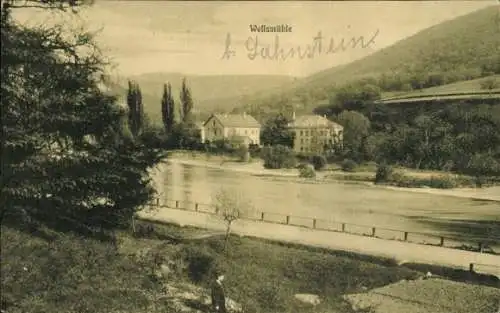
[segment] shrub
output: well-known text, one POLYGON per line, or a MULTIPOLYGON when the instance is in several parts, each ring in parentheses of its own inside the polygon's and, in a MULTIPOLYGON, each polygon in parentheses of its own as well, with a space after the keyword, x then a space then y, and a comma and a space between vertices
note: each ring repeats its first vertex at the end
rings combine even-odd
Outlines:
POLYGON ((250 160, 250 155, 249 148, 245 145, 243 144, 238 147, 237 152, 239 160, 242 162, 248 163, 250 160))
POLYGON ((286 146, 280 145, 275 146, 267 146, 262 149, 262 157, 264 161, 264 167, 268 169, 293 168, 295 167, 296 163, 296 159, 294 153, 292 149, 286 146))
POLYGON ((446 176, 431 176, 428 182, 428 186, 432 188, 449 189, 458 187, 458 183, 453 177, 449 175, 444 175, 446 176))
POLYGON ((433 188, 446 189, 455 188, 461 185, 462 180, 456 179, 450 175, 436 176, 432 176, 429 178, 420 178, 408 176, 396 172, 392 174, 389 180, 384 182, 388 182, 391 184, 399 187, 414 188, 428 187, 433 188))
POLYGON ((261 148, 256 144, 250 144, 248 148, 250 155, 251 158, 259 157, 261 152, 261 148))
POLYGON ((157 239, 155 226, 152 224, 137 224, 135 230, 135 232, 133 232, 133 236, 137 238, 142 238, 157 239))
POLYGON ((305 178, 312 178, 316 177, 316 173, 313 166, 309 164, 307 164, 299 169, 299 176, 305 178))
POLYGON ((343 171, 348 172, 354 172, 354 169, 358 166, 356 162, 350 159, 347 159, 343 161, 341 165, 343 171))
POLYGON ((480 86, 482 90, 490 90, 498 88, 500 88, 500 81, 499 81, 494 77, 489 77, 491 78, 486 78, 480 81, 480 86))
POLYGON ((378 165, 375 177, 375 183, 378 183, 387 182, 391 181, 393 174, 393 169, 390 165, 384 164, 378 165))
POLYGON ((308 166, 309 164, 306 162, 301 162, 295 167, 300 170, 300 169, 304 169, 303 168, 308 166))
POLYGON ((211 271, 216 259, 215 254, 212 250, 207 247, 203 246, 190 245, 186 247, 183 251, 183 259, 187 264, 188 275, 190 279, 194 282, 198 283, 204 280, 211 271))
POLYGON ((319 171, 324 169, 327 163, 327 161, 325 157, 321 155, 316 155, 311 158, 311 162, 313 165, 315 170, 319 171))

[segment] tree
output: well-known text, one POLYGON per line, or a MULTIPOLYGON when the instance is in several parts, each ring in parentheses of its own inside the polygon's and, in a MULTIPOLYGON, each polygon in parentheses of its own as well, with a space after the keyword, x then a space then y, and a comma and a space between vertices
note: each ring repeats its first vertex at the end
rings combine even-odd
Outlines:
POLYGON ((215 209, 215 213, 218 218, 222 219, 226 226, 224 250, 227 250, 228 243, 229 237, 231 233, 231 228, 234 222, 245 217, 250 211, 252 207, 251 203, 242 195, 235 191, 225 189, 221 189, 214 195, 212 201, 214 205, 215 209))
MULTIPOLYGON (((14 226, 28 223, 37 227, 41 225, 55 230, 77 232, 88 235, 128 226, 135 212, 152 198, 154 191, 147 171, 164 157, 163 153, 146 145, 141 136, 131 138, 124 127, 124 121, 128 119, 125 109, 117 105, 116 97, 105 94, 100 88, 104 72, 104 63, 90 33, 63 33, 65 25, 28 27, 18 25, 11 17, 11 9, 4 4, 1 14, 1 90, 2 160, 0 220, 14 226)), ((58 1, 50 1, 46 6, 51 6, 58 1)), ((36 1, 30 4, 45 6, 36 1)))
POLYGON ((174 124, 174 126, 168 140, 169 144, 167 145, 171 148, 186 149, 195 149, 201 146, 201 141, 200 132, 194 123, 190 122, 184 122, 180 123, 174 124))
POLYGON ((193 106, 193 101, 192 97, 191 92, 187 84, 186 78, 185 77, 182 81, 182 85, 180 94, 181 108, 181 117, 182 121, 186 123, 187 122, 191 120, 192 116, 191 117, 193 106))
POLYGON ((161 104, 162 114, 162 118, 165 130, 167 133, 171 133, 175 123, 175 102, 173 98, 171 89, 171 85, 171 83, 164 84, 163 94, 161 104))
POLYGON ((268 119, 265 123, 262 130, 261 137, 261 141, 263 145, 269 145, 273 146, 277 145, 281 145, 293 148, 294 137, 294 133, 289 129, 288 125, 290 120, 285 117, 282 113, 280 113, 268 119))
POLYGON ((318 171, 322 170, 326 167, 327 163, 327 162, 326 158, 322 155, 315 155, 311 157, 311 162, 314 167, 315 170, 318 171))
POLYGON ((340 124, 344 127, 343 132, 343 141, 342 139, 344 156, 354 160, 360 162, 363 157, 363 147, 370 132, 370 123, 369 119, 359 112, 354 111, 344 110, 337 118, 339 124, 340 124))
POLYGON ((370 110, 373 105, 374 101, 379 100, 381 96, 381 91, 379 87, 375 85, 369 84, 360 84, 358 83, 345 86, 337 90, 335 96, 334 100, 332 104, 339 105, 345 110, 365 111, 370 110))
POLYGON ((142 99, 142 94, 139 85, 135 82, 129 81, 128 84, 127 99, 127 103, 129 110, 128 114, 129 116, 128 120, 129 124, 130 130, 133 136, 137 137, 143 129, 144 123, 144 115, 142 99))

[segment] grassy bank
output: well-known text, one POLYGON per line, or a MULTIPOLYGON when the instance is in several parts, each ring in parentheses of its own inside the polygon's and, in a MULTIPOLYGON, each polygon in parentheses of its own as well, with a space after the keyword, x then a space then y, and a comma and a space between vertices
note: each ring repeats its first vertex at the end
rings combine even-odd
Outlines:
MULTIPOLYGON (((143 256, 149 253, 162 261, 169 260, 177 265, 166 284, 192 286, 190 290, 201 289, 208 295, 208 280, 215 269, 226 275, 225 283, 228 296, 242 305, 246 312, 276 313, 283 312, 339 312, 348 313, 372 311, 354 311, 342 295, 363 292, 405 279, 410 280, 420 277, 430 268, 424 265, 397 266, 392 260, 358 255, 350 253, 249 238, 232 236, 228 251, 223 251, 223 237, 216 237, 186 241, 174 239, 189 235, 207 232, 197 228, 137 221, 135 237, 127 232, 119 232, 117 245, 89 239, 82 239, 69 235, 53 234, 49 237, 2 227, 2 266, 1 271, 2 293, 2 309, 9 313, 62 312, 125 312, 130 313, 163 312, 178 313, 171 302, 176 299, 162 297, 164 290, 151 271, 151 260, 143 256), (322 301, 317 307, 308 306, 297 302, 293 296, 298 293, 310 293, 319 295, 322 301)), ((452 270, 432 268, 433 273, 448 274, 457 280, 476 280, 469 274, 452 270)))
MULTIPOLYGON (((475 179, 465 176, 446 173, 432 173, 411 172, 407 170, 400 170, 399 172, 381 185, 391 186, 405 188, 425 188, 444 189, 467 188, 472 188, 477 187, 477 183, 475 179)), ((328 174, 327 178, 346 181, 369 182, 373 182, 375 179, 375 172, 356 172, 352 173, 340 172, 328 174)), ((498 185, 495 181, 484 182, 484 187, 498 185)))
MULTIPOLYGON (((2 309, 9 313, 74 312, 131 312, 141 313, 152 312, 154 304, 152 300, 157 289, 141 264, 132 258, 119 254, 113 245, 93 240, 58 234, 53 234, 49 237, 40 237, 36 234, 29 234, 2 226, 1 247, 2 269, 1 267, 2 309)), ((165 309, 157 312, 172 312, 165 309)))
MULTIPOLYGON (((394 175, 387 181, 383 184, 390 186, 405 188, 429 188, 440 189, 471 188, 478 187, 478 182, 475 178, 463 175, 459 175, 447 172, 431 171, 423 171, 396 167, 394 175)), ((201 164, 233 170, 237 170, 252 173, 256 175, 283 176, 299 176, 299 170, 291 169, 272 170, 264 168, 262 160, 258 158, 253 158, 248 162, 241 162, 238 157, 231 155, 216 155, 193 151, 172 151, 169 155, 170 158, 195 164, 201 165, 201 164)), ((377 167, 375 163, 360 164, 346 171, 341 163, 327 164, 325 169, 317 172, 316 179, 326 181, 333 180, 374 183, 377 167)), ((500 181, 491 179, 480 182, 483 187, 499 185, 500 181)))
MULTIPOLYGON (((207 285, 210 272, 215 269, 225 274, 228 295, 243 305, 247 312, 354 312, 342 297, 343 294, 358 292, 392 283, 404 279, 414 279, 421 276, 421 272, 389 265, 390 261, 371 258, 362 259, 332 254, 320 249, 308 249, 298 246, 272 243, 268 241, 232 236, 227 253, 223 252, 223 240, 219 238, 212 238, 194 243, 188 243, 179 245, 183 259, 189 262, 187 275, 201 285, 207 285), (311 293, 319 295, 323 301, 316 307, 308 307, 294 301, 293 295, 297 293, 311 293)), ((172 225, 155 224, 155 232, 150 235, 157 238, 166 238, 174 236, 187 229, 172 225)))
POLYGON ((121 233, 118 248, 108 243, 62 235, 56 235, 50 239, 39 237, 2 226, 2 306, 8 313, 61 312, 175 312, 166 300, 158 300, 162 291, 143 262, 134 257, 137 252, 148 248, 154 249, 163 257, 185 265, 173 280, 205 287, 210 273, 215 268, 225 273, 228 296, 242 304, 247 312, 325 312, 354 312, 340 295, 385 285, 403 279, 411 279, 420 276, 419 272, 405 268, 389 267, 367 261, 352 259, 345 256, 337 256, 318 251, 309 251, 295 247, 281 246, 253 239, 232 237, 228 254, 222 252, 223 241, 217 238, 187 243, 169 244, 167 239, 192 230, 169 225, 156 227, 154 233, 142 234, 148 238, 137 238, 121 233), (293 300, 294 293, 316 293, 324 300, 315 308, 302 306, 293 300))

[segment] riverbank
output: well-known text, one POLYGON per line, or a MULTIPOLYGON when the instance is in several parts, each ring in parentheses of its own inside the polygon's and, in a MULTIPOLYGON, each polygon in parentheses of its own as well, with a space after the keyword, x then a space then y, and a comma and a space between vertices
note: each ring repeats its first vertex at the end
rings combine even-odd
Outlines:
MULTIPOLYGON (((341 182, 361 184, 368 187, 375 188, 381 188, 399 191, 412 192, 464 198, 481 200, 500 201, 500 186, 479 188, 452 188, 448 189, 399 187, 387 185, 376 185, 373 183, 374 173, 370 172, 363 172, 349 173, 338 170, 333 171, 318 171, 313 182, 322 183, 341 182)), ((264 169, 262 160, 252 160, 247 163, 239 162, 235 157, 209 155, 197 152, 174 152, 169 155, 168 162, 207 168, 233 171, 258 176, 264 176, 289 179, 297 179, 298 181, 311 180, 300 178, 298 169, 264 169)), ((419 178, 429 176, 436 173, 415 172, 406 171, 404 175, 419 177, 419 178)))

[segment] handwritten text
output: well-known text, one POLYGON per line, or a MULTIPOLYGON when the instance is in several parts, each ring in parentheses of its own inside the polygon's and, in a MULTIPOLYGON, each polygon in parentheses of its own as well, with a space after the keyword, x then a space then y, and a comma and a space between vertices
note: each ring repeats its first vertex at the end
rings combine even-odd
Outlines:
MULTIPOLYGON (((318 56, 338 53, 357 48, 364 49, 368 48, 374 44, 376 39, 379 34, 378 28, 367 38, 364 36, 353 36, 349 38, 324 38, 320 30, 316 36, 312 38, 312 42, 305 45, 299 45, 286 48, 281 46, 280 39, 280 35, 275 35, 272 44, 263 43, 257 35, 248 37, 244 44, 244 49, 249 60, 262 59, 280 61, 296 58, 301 59, 311 59, 318 56)), ((237 51, 233 49, 232 44, 231 33, 226 34, 225 48, 221 58, 224 59, 229 59, 236 56, 237 51)))

